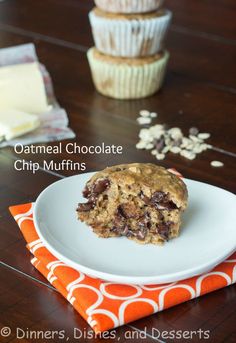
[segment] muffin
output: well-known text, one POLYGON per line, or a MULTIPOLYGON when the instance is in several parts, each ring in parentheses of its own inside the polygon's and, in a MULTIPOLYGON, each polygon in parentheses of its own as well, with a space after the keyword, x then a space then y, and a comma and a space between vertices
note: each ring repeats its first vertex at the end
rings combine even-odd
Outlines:
POLYGON ((87 54, 91 70, 94 83, 97 91, 104 95, 118 99, 133 99, 146 97, 151 95, 160 89, 164 77, 165 71, 169 56, 169 53, 166 51, 147 58, 140 58, 132 59, 108 56, 101 53, 95 48, 90 48, 87 54))
POLYGON ((113 13, 142 13, 149 12, 159 9, 163 2, 163 0, 95 0, 95 2, 96 6, 105 11, 113 13))
POLYGON ((86 203, 80 203, 77 208, 78 218, 92 227, 95 234, 104 238, 124 236, 139 243, 146 243, 161 244, 179 235, 181 220, 181 215, 187 206, 187 188, 182 180, 162 167, 152 164, 133 163, 114 166, 97 173, 88 181, 84 189, 83 194, 87 201, 86 203))
POLYGON ((162 10, 144 14, 127 14, 129 15, 108 13, 101 10, 96 7, 89 13, 89 17, 96 48, 101 52, 112 56, 127 57, 137 57, 153 55, 160 51, 162 48, 163 43, 172 15, 170 11, 166 10, 162 10))

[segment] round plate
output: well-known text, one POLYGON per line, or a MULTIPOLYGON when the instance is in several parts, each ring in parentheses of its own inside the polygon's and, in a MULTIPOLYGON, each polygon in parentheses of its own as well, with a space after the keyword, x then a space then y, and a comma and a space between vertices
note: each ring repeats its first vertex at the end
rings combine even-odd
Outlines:
POLYGON ((34 220, 37 232, 48 249, 59 259, 68 265, 91 276, 119 283, 152 284, 172 282, 191 277, 208 271, 232 254, 236 248, 236 232, 235 228, 236 216, 236 195, 219 188, 199 182, 185 179, 189 194, 189 205, 183 216, 182 230, 179 237, 171 240, 162 246, 152 245, 142 245, 123 237, 105 239, 97 237, 87 225, 77 220, 76 208, 78 202, 84 202, 82 191, 87 180, 91 177, 93 173, 87 173, 66 178, 52 184, 41 193, 36 202, 34 209, 34 220))

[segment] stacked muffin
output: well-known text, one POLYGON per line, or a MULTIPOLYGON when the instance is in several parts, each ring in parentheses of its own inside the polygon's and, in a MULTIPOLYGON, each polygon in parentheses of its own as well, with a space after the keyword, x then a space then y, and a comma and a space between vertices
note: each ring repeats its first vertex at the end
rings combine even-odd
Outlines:
POLYGON ((163 49, 163 43, 167 29, 169 25, 171 17, 171 12, 165 9, 160 9, 163 0, 94 0, 97 6, 89 13, 89 17, 96 47, 89 49, 88 54, 88 58, 94 83, 97 90, 104 95, 119 99, 132 99, 145 97, 153 94, 160 89, 169 57, 169 53, 163 49))

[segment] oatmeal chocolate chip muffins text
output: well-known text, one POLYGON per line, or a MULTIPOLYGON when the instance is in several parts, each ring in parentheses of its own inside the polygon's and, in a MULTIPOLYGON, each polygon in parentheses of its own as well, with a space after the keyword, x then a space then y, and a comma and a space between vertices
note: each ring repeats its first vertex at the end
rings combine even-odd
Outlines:
POLYGON ((166 241, 179 235, 181 220, 181 214, 186 209, 187 203, 187 189, 182 180, 162 167, 151 164, 134 163, 109 167, 102 171, 97 173, 88 181, 84 190, 83 194, 87 201, 86 203, 80 203, 77 208, 78 218, 92 227, 94 232, 100 237, 106 238, 124 236, 139 243, 146 243, 161 244, 166 241))
POLYGON ((147 97, 159 90, 161 86, 169 54, 163 50, 165 37, 172 15, 170 11, 159 8, 163 1, 158 0, 117 0, 113 1, 95 0, 97 7, 90 11, 89 16, 96 49, 90 49, 88 53, 88 58, 94 83, 97 91, 104 95, 119 99, 130 99, 147 97), (153 59, 151 64, 149 56, 153 59), (104 66, 104 72, 101 72, 104 66))

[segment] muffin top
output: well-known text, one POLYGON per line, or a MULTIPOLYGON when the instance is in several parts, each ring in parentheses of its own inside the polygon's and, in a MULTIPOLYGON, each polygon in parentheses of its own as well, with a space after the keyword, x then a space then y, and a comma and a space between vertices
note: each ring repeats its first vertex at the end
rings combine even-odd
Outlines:
POLYGON ((108 19, 112 19, 129 20, 137 20, 141 19, 142 20, 160 17, 171 14, 170 13, 170 11, 163 9, 157 11, 146 13, 136 13, 128 14, 116 13, 106 12, 97 7, 95 7, 92 9, 92 13, 93 13, 97 16, 108 19))
POLYGON ((118 185, 121 191, 127 191, 136 193, 142 191, 143 195, 149 198, 156 192, 163 192, 170 195, 169 196, 176 205, 176 206, 182 210, 186 209, 188 195, 186 186, 181 179, 161 166, 149 163, 133 163, 131 164, 124 164, 108 167, 102 171, 98 172, 88 181, 87 186, 95 182, 100 179, 105 180, 107 179, 111 185, 118 185))

